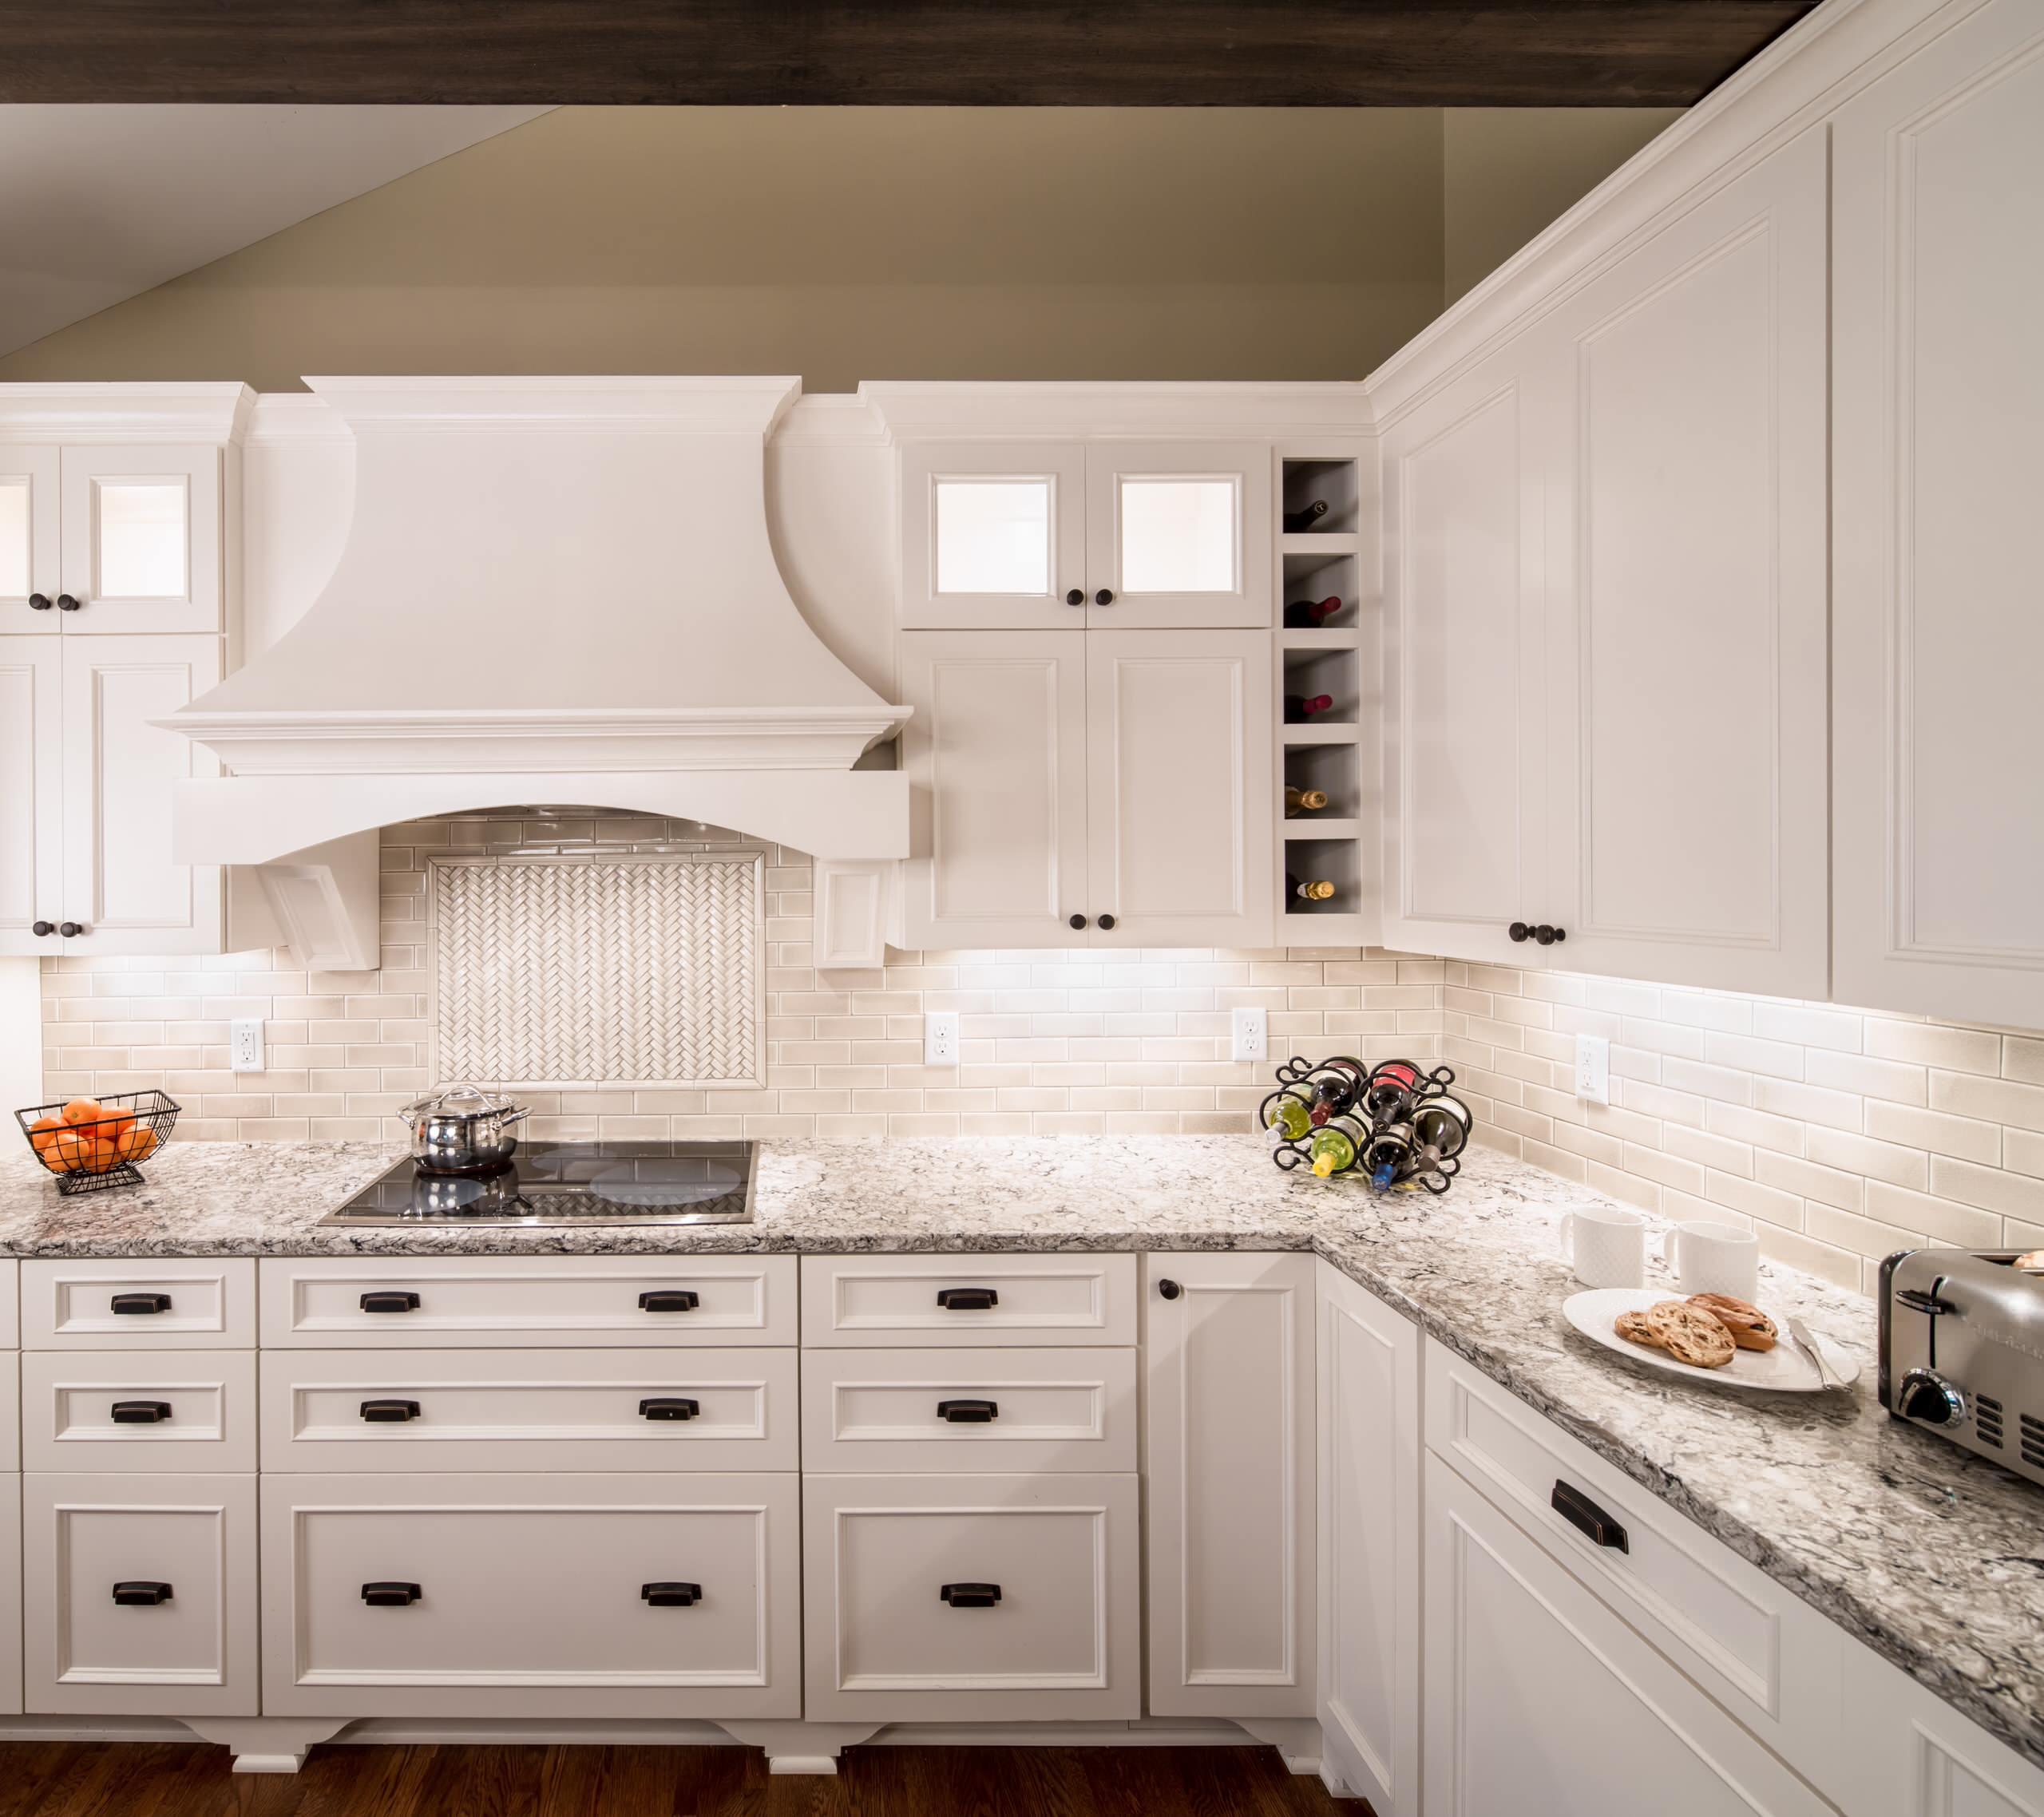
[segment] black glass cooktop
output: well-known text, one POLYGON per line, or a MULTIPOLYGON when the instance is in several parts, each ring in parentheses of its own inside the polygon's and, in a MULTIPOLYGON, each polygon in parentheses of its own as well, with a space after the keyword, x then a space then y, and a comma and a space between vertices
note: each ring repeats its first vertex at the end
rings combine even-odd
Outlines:
POLYGON ((510 1162, 495 1172, 472 1174, 432 1174, 406 1158, 321 1222, 328 1225, 385 1225, 414 1223, 465 1223, 536 1227, 751 1222, 755 1145, 742 1140, 522 1143, 510 1162))

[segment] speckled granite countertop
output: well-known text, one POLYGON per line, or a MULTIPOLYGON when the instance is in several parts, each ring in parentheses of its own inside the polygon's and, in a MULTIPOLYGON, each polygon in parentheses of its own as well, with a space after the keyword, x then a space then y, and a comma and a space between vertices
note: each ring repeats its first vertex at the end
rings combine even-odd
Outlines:
POLYGON ((1888 1419, 1874 1399, 1874 1312, 1870 1302, 1788 1269, 1769 1268, 1762 1295, 1855 1353, 1864 1370, 1850 1395, 1748 1399, 1631 1367, 1571 1332, 1558 1312, 1569 1289, 1552 1228, 1561 1209, 1598 1195, 1495 1154, 1476 1151, 1450 1195, 1386 1198, 1278 1174, 1257 1137, 1075 1138, 1002 1141, 765 1143, 752 1226, 554 1230, 315 1229, 319 1218, 380 1171, 393 1156, 373 1145, 175 1144, 149 1164, 144 1187, 65 1201, 25 1153, 0 1159, 0 1254, 61 1257, 175 1254, 395 1254, 1310 1248, 1420 1323, 1424 1329, 2034 1761, 2044 1765, 2044 1493, 1952 1446, 1888 1419))

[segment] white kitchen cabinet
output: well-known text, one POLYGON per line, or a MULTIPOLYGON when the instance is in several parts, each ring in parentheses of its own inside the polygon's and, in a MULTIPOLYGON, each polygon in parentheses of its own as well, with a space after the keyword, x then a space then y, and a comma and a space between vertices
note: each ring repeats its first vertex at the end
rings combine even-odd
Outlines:
POLYGON ((1317 1320, 1319 1715, 1327 1763, 1349 1791, 1368 1799, 1379 1817, 1414 1817, 1418 1810, 1420 1718, 1420 1348, 1416 1327, 1324 1261, 1315 1264, 1317 1320))
MULTIPOLYGON (((0 955, 45 955, 64 952, 68 944, 57 929, 65 917, 63 867, 62 639, 46 635, 0 639, 0 955)), ((0 483, 0 509, 7 495, 0 483)))
POLYGON ((0 1716, 17 1714, 22 1709, 22 1577, 13 1562, 21 1558, 22 1478, 18 1475, 0 1475, 0 1561, 6 1561, 6 1568, 0 1568, 0 1716))
POLYGON ((1315 1258, 1301 1253, 1186 1253, 1143 1257, 1150 1712, 1158 1715, 1304 1718, 1315 1714, 1316 1625, 1313 1388, 1315 1258))
POLYGON ((22 1339, 26 1349, 88 1351, 254 1349, 256 1343, 256 1261, 250 1257, 30 1258, 22 1267, 21 1288, 22 1339))
POLYGON ((61 450, 61 505, 63 592, 57 604, 65 633, 218 632, 223 630, 222 449, 214 445, 68 445, 61 450))
POLYGON ((252 1351, 41 1351, 26 1352, 21 1372, 23 1467, 32 1472, 252 1474, 256 1469, 256 1354, 252 1351))
POLYGON ((1136 1257, 1127 1254, 992 1253, 960 1255, 888 1254, 817 1255, 802 1257, 802 1340, 805 1348, 1059 1346, 1122 1347, 1136 1342, 1136 1257))
POLYGON ((1271 920, 1268 877, 1273 838, 1270 641, 1259 631, 908 632, 902 636, 903 698, 917 709, 905 734, 905 762, 914 785, 914 850, 905 873, 905 939, 921 950, 1093 944, 1253 947, 1268 944, 1271 920))
POLYGON ((1271 621, 1271 449, 1262 442, 909 442, 901 453, 901 624, 911 629, 1267 627, 1271 621))
POLYGON ((2044 1772, 1863 1645, 1846 1646, 1841 1700, 1846 1734, 1840 1761, 1844 1776, 1833 1795, 1853 1817, 2044 1817, 2044 1772))
POLYGON ((2037 610, 2034 522, 2044 481, 2044 371, 2037 358, 2037 297, 2044 291, 2044 22, 2032 0, 1989 0, 1840 109, 1832 127, 1834 557, 1834 995, 1848 1003, 2023 1027, 2044 1027, 2044 844, 2038 824, 2044 735, 2034 684, 2044 664, 2044 616, 2037 610))
POLYGON ((1424 1590, 1424 1808, 1427 1817, 1566 1817, 1641 1807, 1689 1817, 1824 1817, 1833 1808, 1652 1648, 1516 1525, 1436 1456, 1427 1456, 1424 1590))
POLYGON ((53 446, 32 445, 0 445, 0 632, 54 632, 59 629, 54 602, 63 590, 59 508, 59 451, 53 446))

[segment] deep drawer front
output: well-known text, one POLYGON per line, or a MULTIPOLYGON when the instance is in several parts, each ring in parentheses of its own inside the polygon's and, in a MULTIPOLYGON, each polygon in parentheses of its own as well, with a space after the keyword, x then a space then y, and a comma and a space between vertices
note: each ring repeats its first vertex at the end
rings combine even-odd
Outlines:
POLYGON ((22 1267, 22 1344, 26 1349, 252 1348, 256 1342, 255 1299, 256 1262, 249 1257, 210 1259, 29 1260, 22 1267))
POLYGON ((985 1348, 812 1352, 804 1363, 802 1455, 810 1471, 1132 1471, 1137 1468, 1135 1352, 1131 1348, 985 1348))
POLYGON ((248 1475, 155 1475, 137 1480, 107 1474, 26 1475, 23 1479, 25 1669, 24 1708, 30 1712, 181 1715, 253 1715, 257 1709, 256 1479, 248 1475))
POLYGON ((482 1257, 458 1258, 264 1259, 261 1271, 262 1337, 265 1348, 642 1347, 695 1345, 793 1345, 797 1342, 795 1258, 787 1257, 482 1257))
POLYGON ((804 1484, 806 1715, 812 1719, 901 1720, 1120 1719, 1139 1713, 1138 1478, 1132 1475, 1057 1476, 808 1476, 804 1484))
POLYGON ((1131 1255, 996 1255, 810 1257, 802 1259, 802 1340, 805 1347, 956 1347, 989 1345, 1132 1345, 1135 1341, 1135 1257, 1131 1255))
POLYGON ((275 1352, 264 1358, 262 1424, 263 1468, 273 1471, 796 1470, 798 1467, 796 1351, 761 1347, 725 1351, 672 1347, 663 1349, 544 1352, 467 1351, 275 1352))
POLYGON ((1427 1446, 1536 1537, 1550 1553, 1733 1714, 1814 1777, 1830 1763, 1808 1758, 1808 1739, 1828 1733, 1822 1692, 1836 1681, 1840 1631, 1787 1591, 1434 1340, 1428 1340, 1424 1372, 1427 1446))
POLYGON ((23 1465, 30 1471, 113 1471, 252 1472, 256 1469, 256 1355, 252 1351, 30 1352, 23 1361, 23 1465))
POLYGON ((310 1475, 267 1477, 263 1484, 264 1558, 277 1587, 264 1609, 264 1708, 267 1714, 683 1716, 799 1714, 798 1477, 782 1475, 425 1475, 383 1479, 310 1475))

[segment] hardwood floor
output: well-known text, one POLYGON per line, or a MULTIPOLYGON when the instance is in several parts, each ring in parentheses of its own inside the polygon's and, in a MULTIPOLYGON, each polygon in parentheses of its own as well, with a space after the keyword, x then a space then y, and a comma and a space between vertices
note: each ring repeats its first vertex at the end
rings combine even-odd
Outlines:
POLYGON ((1253 1748, 931 1748, 880 1747, 850 1751, 837 1779, 770 1778, 759 1753, 743 1748, 331 1746, 315 1750, 299 1775, 232 1775, 225 1750, 208 1745, 40 1744, 0 1744, 0 1817, 1329 1817, 1368 1813, 1366 1803, 1333 1800, 1317 1779, 1291 1776, 1272 1749, 1253 1748))

